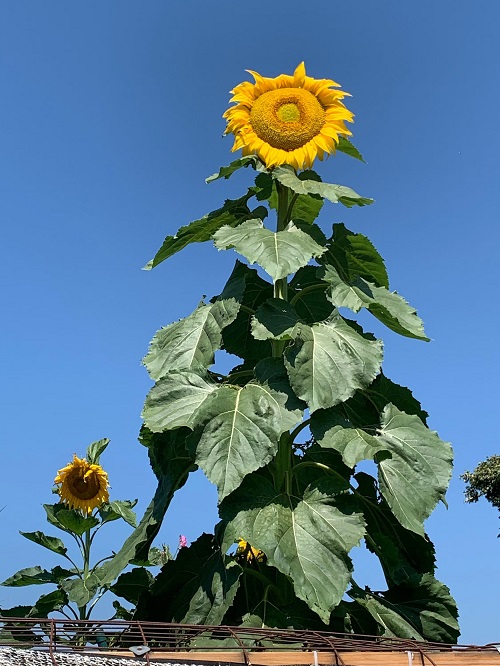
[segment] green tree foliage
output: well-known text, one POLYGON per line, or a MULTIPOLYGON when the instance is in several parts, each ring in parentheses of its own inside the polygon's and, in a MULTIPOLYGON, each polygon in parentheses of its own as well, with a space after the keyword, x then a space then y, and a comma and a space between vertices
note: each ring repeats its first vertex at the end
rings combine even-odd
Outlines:
POLYGON ((494 455, 479 463, 473 472, 466 471, 461 477, 467 484, 465 492, 465 500, 470 503, 477 502, 482 496, 495 507, 500 510, 500 456, 494 455))

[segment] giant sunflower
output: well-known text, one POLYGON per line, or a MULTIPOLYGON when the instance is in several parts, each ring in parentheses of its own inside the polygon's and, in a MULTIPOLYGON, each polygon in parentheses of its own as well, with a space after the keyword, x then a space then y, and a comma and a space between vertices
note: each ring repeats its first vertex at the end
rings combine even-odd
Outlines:
POLYGON ((108 482, 108 475, 99 464, 91 464, 85 459, 80 459, 75 454, 72 462, 58 471, 54 484, 60 484, 58 491, 62 502, 66 503, 70 508, 79 509, 85 514, 90 514, 96 508, 109 501, 108 482))
POLYGON ((303 61, 296 69, 293 76, 282 74, 274 78, 266 78, 248 69, 256 83, 243 82, 232 90, 233 96, 230 101, 236 103, 222 115, 227 121, 226 134, 234 133, 235 140, 232 152, 241 149, 243 156, 256 154, 265 164, 267 168, 288 164, 297 169, 310 168, 317 156, 321 161, 327 155, 335 151, 340 135, 351 135, 344 122, 352 122, 354 116, 341 101, 349 93, 333 89, 340 86, 332 80, 311 78, 307 75, 303 61))

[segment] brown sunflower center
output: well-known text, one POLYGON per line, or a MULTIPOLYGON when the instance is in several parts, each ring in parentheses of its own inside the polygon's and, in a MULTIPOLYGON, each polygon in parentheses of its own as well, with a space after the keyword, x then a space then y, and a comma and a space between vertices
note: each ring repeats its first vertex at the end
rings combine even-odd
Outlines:
POLYGON ((285 88, 266 92, 259 96, 254 102, 250 111, 250 121, 253 129, 259 138, 273 147, 289 151, 302 147, 319 133, 325 121, 325 112, 322 106, 314 94, 301 88, 285 88))
POLYGON ((98 496, 100 489, 99 477, 93 471, 84 478, 85 470, 79 469, 71 472, 67 480, 68 486, 71 493, 76 497, 83 500, 88 500, 98 496))

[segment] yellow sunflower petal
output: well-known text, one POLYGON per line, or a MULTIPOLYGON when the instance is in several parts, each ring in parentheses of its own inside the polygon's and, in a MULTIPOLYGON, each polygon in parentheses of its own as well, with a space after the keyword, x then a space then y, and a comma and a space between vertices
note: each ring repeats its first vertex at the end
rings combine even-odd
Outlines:
POLYGON ((59 486, 58 491, 61 501, 73 509, 79 509, 85 514, 90 514, 96 508, 109 501, 108 482, 108 475, 99 464, 91 464, 85 459, 80 459, 75 454, 72 462, 58 471, 54 481, 59 486))

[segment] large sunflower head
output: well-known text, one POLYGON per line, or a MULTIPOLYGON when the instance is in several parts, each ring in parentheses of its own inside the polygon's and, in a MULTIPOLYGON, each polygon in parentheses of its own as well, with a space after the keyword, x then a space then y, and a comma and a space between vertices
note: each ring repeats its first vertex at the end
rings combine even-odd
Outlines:
POLYGON ((292 76, 283 74, 273 78, 266 78, 248 69, 256 83, 243 82, 232 90, 233 96, 230 101, 236 103, 222 115, 227 121, 226 134, 232 133, 236 136, 232 151, 242 149, 243 156, 256 154, 265 164, 267 168, 288 164, 297 169, 310 168, 317 156, 321 161, 327 155, 334 152, 340 135, 351 135, 344 122, 352 122, 354 116, 341 101, 348 93, 338 90, 339 84, 327 79, 315 79, 306 75, 305 66, 301 62, 292 76))
POLYGON ((59 485, 58 492, 62 502, 67 504, 71 509, 79 509, 85 514, 89 514, 96 508, 109 501, 108 482, 108 475, 99 464, 91 464, 85 459, 80 459, 75 454, 72 462, 58 471, 54 483, 59 485))

